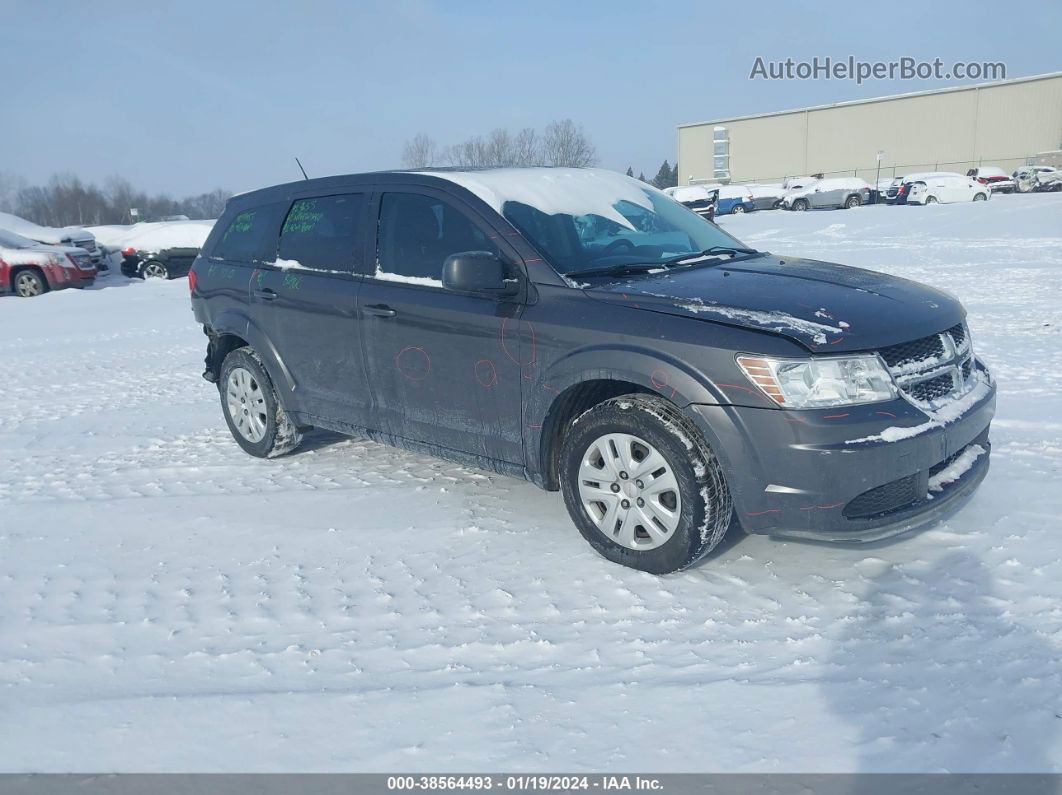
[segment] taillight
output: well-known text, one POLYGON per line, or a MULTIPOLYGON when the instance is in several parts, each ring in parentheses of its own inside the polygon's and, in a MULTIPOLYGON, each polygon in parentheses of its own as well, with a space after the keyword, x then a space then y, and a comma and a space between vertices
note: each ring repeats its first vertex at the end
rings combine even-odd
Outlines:
POLYGON ((123 257, 127 256, 131 256, 135 254, 136 250, 134 246, 130 246, 124 249, 123 249, 121 253, 123 257))
POLYGON ((898 191, 898 195, 903 195, 907 192, 908 186, 907 184, 902 184, 899 189, 898 191))
POLYGON ((197 276, 194 269, 189 271, 188 276, 188 282, 190 293, 194 293, 197 283, 197 276))

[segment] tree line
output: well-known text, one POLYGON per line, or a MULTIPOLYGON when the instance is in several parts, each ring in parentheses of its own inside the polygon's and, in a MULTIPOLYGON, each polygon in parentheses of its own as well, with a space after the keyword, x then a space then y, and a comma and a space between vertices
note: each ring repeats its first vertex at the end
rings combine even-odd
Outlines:
POLYGON ((231 192, 220 189, 178 199, 165 193, 150 195, 144 191, 135 189, 130 182, 120 177, 110 177, 102 186, 84 181, 72 174, 56 174, 44 185, 29 185, 15 175, 0 173, 0 211, 8 212, 43 226, 89 226, 158 220, 168 216, 185 215, 192 219, 214 219, 219 217, 231 192), (135 218, 131 213, 132 209, 139 211, 135 218))
POLYGON ((446 166, 459 167, 511 167, 544 166, 585 167, 594 166, 598 161, 596 149, 583 130, 570 119, 550 122, 541 133, 530 126, 514 132, 499 128, 485 135, 473 136, 459 143, 442 146, 426 133, 420 133, 405 142, 402 158, 405 168, 418 168, 446 166))

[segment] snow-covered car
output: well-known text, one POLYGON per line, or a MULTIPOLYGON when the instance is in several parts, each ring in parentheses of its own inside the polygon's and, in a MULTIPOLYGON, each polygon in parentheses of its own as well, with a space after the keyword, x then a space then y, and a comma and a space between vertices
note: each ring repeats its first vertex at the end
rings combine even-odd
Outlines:
POLYGON ((755 210, 756 206, 753 195, 749 188, 743 185, 721 185, 719 189, 719 197, 717 214, 740 214, 755 210))
POLYGON ((992 192, 992 188, 973 179, 956 174, 944 175, 909 175, 903 184, 906 189, 904 203, 926 205, 940 203, 950 203, 987 200, 992 192))
POLYGON ((857 207, 870 202, 871 186, 863 179, 848 177, 846 178, 826 178, 816 181, 804 188, 791 190, 784 195, 781 201, 781 208, 797 211, 828 208, 832 209, 857 207))
POLYGON ((200 250, 198 247, 174 247, 152 252, 141 251, 130 245, 122 252, 121 273, 130 278, 152 278, 171 279, 186 276, 200 250))
POLYGON ((781 184, 748 184, 744 186, 750 191, 755 210, 763 210, 774 209, 779 207, 785 191, 781 184))
POLYGON ((678 186, 665 189, 664 192, 672 198, 707 220, 713 221, 716 213, 719 196, 718 186, 692 185, 688 186, 678 186))
POLYGON ((1019 192, 1049 192, 1062 190, 1062 170, 1049 166, 1024 166, 1014 171, 1012 176, 1019 192))
POLYGON ((45 245, 79 248, 88 253, 94 268, 105 271, 107 267, 98 248, 96 240, 92 233, 81 227, 65 227, 59 228, 43 226, 11 214, 0 212, 0 229, 4 229, 45 245))
POLYGON ((186 275, 191 265, 214 225, 214 220, 202 220, 192 221, 185 219, 168 222, 147 222, 130 225, 100 226, 90 229, 107 251, 120 252, 120 271, 128 277, 153 278, 176 278, 186 275))
POLYGON ((34 297, 49 291, 90 285, 95 280, 96 270, 87 252, 79 248, 46 245, 7 230, 0 229, 0 294, 10 292, 21 297, 34 297))
POLYGON ((966 175, 983 185, 989 186, 994 193, 1012 193, 1016 191, 1017 187, 1015 180, 1001 168, 993 166, 986 166, 970 169, 966 175))

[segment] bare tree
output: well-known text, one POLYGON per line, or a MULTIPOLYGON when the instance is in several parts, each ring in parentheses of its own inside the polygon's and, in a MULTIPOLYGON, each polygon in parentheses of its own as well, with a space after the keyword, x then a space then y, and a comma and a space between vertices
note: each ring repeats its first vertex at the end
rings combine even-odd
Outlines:
POLYGON ((4 171, 0 171, 0 212, 14 212, 17 205, 17 199, 19 192, 27 187, 24 179, 16 174, 4 171))
POLYGON ((546 127, 542 150, 546 165, 576 167, 588 167, 597 163, 596 149, 586 136, 581 127, 577 126, 570 118, 551 123, 546 127))
POLYGON ((405 143, 402 159, 406 168, 422 168, 435 165, 439 154, 437 145, 431 137, 423 133, 419 133, 405 143))

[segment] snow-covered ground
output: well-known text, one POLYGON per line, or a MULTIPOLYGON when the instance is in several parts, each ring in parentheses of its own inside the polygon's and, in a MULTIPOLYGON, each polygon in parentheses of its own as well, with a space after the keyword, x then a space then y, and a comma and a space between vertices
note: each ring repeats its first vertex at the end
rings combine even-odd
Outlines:
POLYGON ((1000 382, 992 470, 974 500, 953 521, 922 534, 875 547, 851 548, 735 537, 699 569, 660 578, 611 565, 591 552, 567 518, 560 498, 524 483, 356 440, 317 434, 300 453, 268 462, 245 456, 227 434, 214 389, 200 378, 205 339, 192 322, 185 282, 129 282, 116 273, 96 288, 0 302, 0 771, 550 770, 697 771, 1058 771, 1062 762, 1062 195, 1001 196, 980 204, 800 213, 777 211, 722 218, 722 225, 753 246, 877 268, 952 290, 967 303, 976 346, 1000 382))

